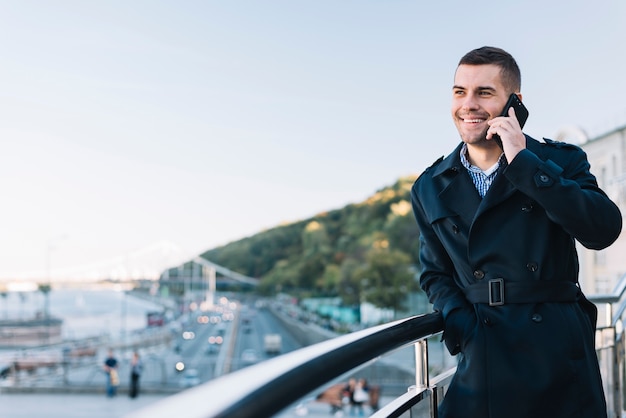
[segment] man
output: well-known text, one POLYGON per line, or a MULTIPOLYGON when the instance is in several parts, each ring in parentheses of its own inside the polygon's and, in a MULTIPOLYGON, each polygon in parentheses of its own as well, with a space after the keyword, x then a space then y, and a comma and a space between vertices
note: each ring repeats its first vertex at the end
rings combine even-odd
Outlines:
POLYGON ((106 387, 106 393, 107 397, 112 397, 116 396, 117 392, 117 388, 119 384, 119 378, 117 370, 118 368, 118 362, 113 353, 113 349, 108 349, 108 353, 103 365, 103 368, 107 376, 106 387))
POLYGON ((461 59, 454 76, 452 116, 462 141, 452 153, 429 168, 416 181, 412 190, 412 202, 420 233, 421 285, 436 310, 442 313, 445 322, 443 338, 450 354, 459 354, 458 369, 439 408, 441 418, 511 418, 606 417, 607 411, 594 344, 596 309, 582 294, 578 285, 578 263, 575 239, 588 248, 599 250, 610 246, 621 232, 622 220, 620 211, 597 185, 584 152, 576 146, 548 140, 540 142, 523 134, 513 109, 505 116, 499 116, 509 96, 515 92, 521 100, 521 75, 514 57, 499 48, 483 47, 470 52, 461 59), (494 135, 501 137, 502 149, 494 139, 494 135))
POLYGON ((132 398, 136 398, 139 394, 139 382, 140 376, 143 370, 143 363, 137 351, 134 350, 130 365, 131 367, 130 381, 129 396, 132 398))

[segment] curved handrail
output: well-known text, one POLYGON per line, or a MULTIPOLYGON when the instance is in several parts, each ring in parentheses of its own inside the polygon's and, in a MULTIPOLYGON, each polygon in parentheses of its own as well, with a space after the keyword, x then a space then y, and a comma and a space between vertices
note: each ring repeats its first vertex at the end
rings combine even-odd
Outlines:
MULTIPOLYGON (((383 355, 438 333, 444 328, 441 313, 435 312, 388 323, 338 337, 291 352, 215 379, 204 384, 164 399, 135 412, 129 418, 153 418, 177 416, 184 409, 186 417, 196 418, 215 417, 271 417, 298 401, 310 395, 313 391, 351 371, 363 366, 383 355)), ((379 411, 376 416, 396 416, 422 398, 429 395, 429 389, 420 387, 411 390, 379 411)), ((611 305, 621 303, 612 319, 614 323, 620 318, 626 309, 626 275, 624 275, 611 294, 588 296, 593 303, 611 305)), ((441 378, 448 381, 454 371, 450 370, 441 378)), ((438 395, 433 391, 432 396, 438 395)))
POLYGON ((610 305, 622 301, 614 312, 611 318, 611 326, 615 326, 618 320, 620 320, 626 310, 626 300, 621 301, 626 293, 626 274, 621 277, 621 278, 613 290, 610 294, 601 294, 589 295, 587 299, 596 304, 608 304, 610 305))
POLYGON ((384 324, 338 337, 300 349, 223 376, 196 387, 164 399, 136 412, 128 417, 137 418, 171 417, 179 415, 181 410, 185 410, 185 416, 191 418, 222 417, 271 417, 330 381, 385 354, 442 331, 443 327, 443 319, 440 313, 434 312, 384 324))

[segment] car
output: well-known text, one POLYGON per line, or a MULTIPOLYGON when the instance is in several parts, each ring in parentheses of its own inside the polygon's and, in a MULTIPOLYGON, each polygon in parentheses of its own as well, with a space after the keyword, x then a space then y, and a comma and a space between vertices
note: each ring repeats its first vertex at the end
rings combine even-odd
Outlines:
POLYGON ((199 374, 197 369, 189 369, 184 372, 184 373, 180 382, 180 386, 184 388, 188 388, 199 385, 201 383, 200 381, 199 374))
POLYGON ((256 350, 252 349, 247 349, 242 352, 241 359, 241 361, 243 365, 250 365, 255 363, 259 361, 259 356, 256 350))
POLYGON ((208 342, 207 353, 210 354, 218 352, 223 342, 223 337, 219 335, 215 336, 216 335, 213 335, 208 338, 208 342))

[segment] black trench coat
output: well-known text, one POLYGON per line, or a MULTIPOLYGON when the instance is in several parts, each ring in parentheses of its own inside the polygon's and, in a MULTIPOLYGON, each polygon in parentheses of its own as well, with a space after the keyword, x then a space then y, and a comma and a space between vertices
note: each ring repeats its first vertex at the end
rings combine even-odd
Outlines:
POLYGON ((595 307, 587 301, 577 287, 575 300, 555 302, 543 300, 507 301, 507 284, 511 282, 561 281, 578 284, 578 263, 575 240, 592 249, 602 249, 612 244, 621 232, 622 220, 620 211, 598 186, 585 154, 578 146, 547 140, 543 143, 527 137, 527 147, 497 175, 485 197, 481 199, 459 157, 462 144, 446 158, 437 162, 417 179, 412 190, 413 208, 420 230, 421 285, 436 310, 442 312, 445 323, 443 339, 452 354, 460 353, 458 368, 440 408, 442 418, 511 418, 606 417, 606 405, 594 345, 595 307), (504 304, 495 306, 482 302, 470 303, 463 290, 473 284, 486 282, 500 278, 504 284, 504 304))

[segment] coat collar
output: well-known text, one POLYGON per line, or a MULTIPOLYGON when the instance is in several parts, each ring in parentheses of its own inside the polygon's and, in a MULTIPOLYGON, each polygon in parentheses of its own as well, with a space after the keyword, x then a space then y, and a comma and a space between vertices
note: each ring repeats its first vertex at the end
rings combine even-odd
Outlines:
POLYGON ((460 157, 460 153, 463 143, 460 143, 452 153, 450 154, 437 165, 433 173, 433 179, 442 186, 439 196, 443 205, 457 214, 467 223, 471 223, 481 202, 481 198, 476 189, 469 174, 461 162, 460 157))
MULTIPOLYGON (((441 180, 442 189, 439 195, 443 204, 458 214, 466 221, 471 222, 486 211, 504 201, 516 191, 515 186, 505 177, 503 167, 499 167, 500 172, 496 177, 485 197, 481 199, 467 171, 460 161, 460 151, 464 143, 460 143, 451 153, 436 166, 433 172, 433 179, 441 180)), ((526 135, 527 149, 541 157, 541 143, 526 135)))

